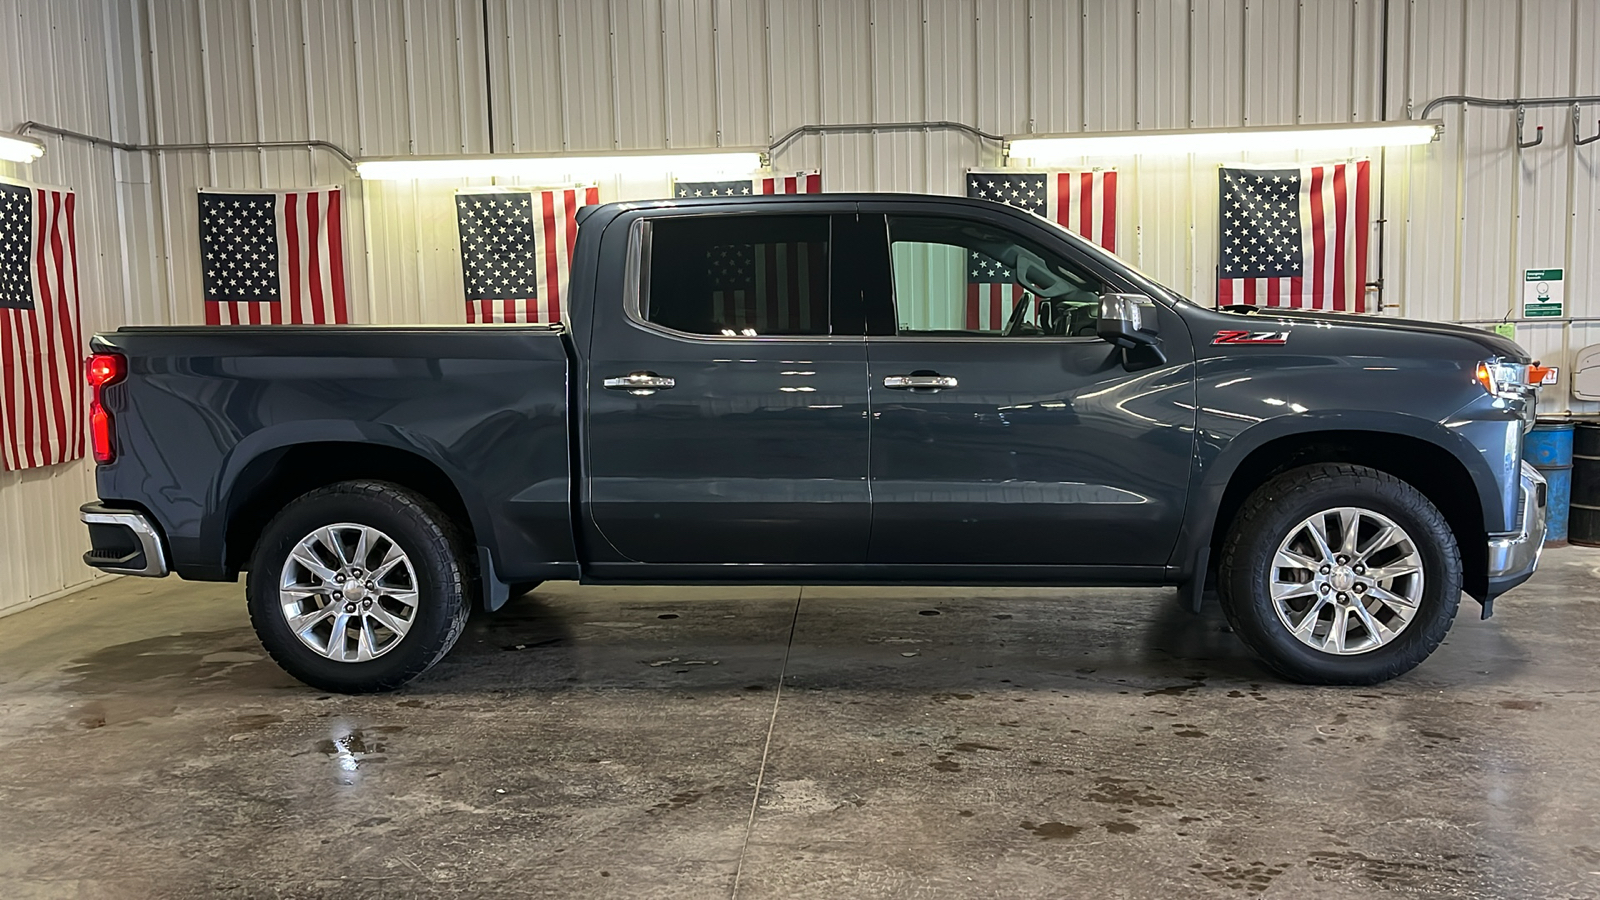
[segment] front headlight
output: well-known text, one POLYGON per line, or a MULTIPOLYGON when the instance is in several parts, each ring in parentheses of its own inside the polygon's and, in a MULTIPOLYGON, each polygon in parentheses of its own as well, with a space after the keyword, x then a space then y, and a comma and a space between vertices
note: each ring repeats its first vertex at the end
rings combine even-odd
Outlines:
POLYGON ((1503 399, 1517 399, 1525 396, 1532 388, 1528 364, 1503 361, 1497 358, 1491 358, 1478 364, 1476 368, 1476 380, 1490 395, 1503 399))

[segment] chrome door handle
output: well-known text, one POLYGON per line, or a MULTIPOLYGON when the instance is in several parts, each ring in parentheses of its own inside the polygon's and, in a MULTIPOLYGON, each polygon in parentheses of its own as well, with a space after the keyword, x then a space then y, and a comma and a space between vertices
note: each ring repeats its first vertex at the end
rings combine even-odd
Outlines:
POLYGON ((959 385, 957 378, 951 376, 933 375, 895 375, 884 377, 883 384, 885 388, 901 390, 927 390, 934 391, 955 388, 959 385))
POLYGON ((621 377, 604 378, 603 385, 606 389, 626 391, 634 396, 648 396, 658 391, 675 387, 675 378, 662 376, 650 371, 637 371, 621 377))

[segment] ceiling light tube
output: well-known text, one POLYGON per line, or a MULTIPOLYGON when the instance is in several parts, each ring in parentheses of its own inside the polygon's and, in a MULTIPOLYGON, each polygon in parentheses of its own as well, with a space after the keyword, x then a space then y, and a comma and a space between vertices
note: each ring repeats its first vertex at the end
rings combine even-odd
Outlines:
POLYGON ((43 142, 29 136, 0 131, 0 160, 24 163, 30 163, 42 156, 46 150, 43 142))
POLYGON ((563 155, 487 155, 452 157, 403 157, 360 160, 356 166, 360 177, 367 180, 401 180, 512 177, 552 183, 589 180, 603 177, 626 176, 672 175, 682 179, 710 180, 719 177, 744 177, 763 167, 762 152, 758 150, 738 151, 704 151, 628 153, 587 156, 563 155))
POLYGON ((1425 144, 1442 134, 1443 120, 1409 120, 1389 122, 1303 126, 1122 132, 1057 135, 1020 135, 1008 137, 1010 158, 1040 165, 1084 157, 1151 155, 1230 154, 1248 152, 1318 150, 1425 144))

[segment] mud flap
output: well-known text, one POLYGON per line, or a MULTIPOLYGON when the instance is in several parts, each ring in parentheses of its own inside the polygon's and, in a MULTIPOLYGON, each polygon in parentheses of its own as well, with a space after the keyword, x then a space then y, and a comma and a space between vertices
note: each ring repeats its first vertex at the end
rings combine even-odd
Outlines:
POLYGON ((487 547, 477 547, 481 585, 482 602, 486 611, 495 612, 508 602, 512 587, 497 578, 490 551, 487 547))

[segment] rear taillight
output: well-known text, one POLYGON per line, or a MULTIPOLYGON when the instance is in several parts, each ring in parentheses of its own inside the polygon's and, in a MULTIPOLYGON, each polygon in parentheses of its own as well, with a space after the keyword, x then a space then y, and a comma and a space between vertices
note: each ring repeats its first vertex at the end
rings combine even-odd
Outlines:
POLYGON ((126 375, 126 360, 121 354, 97 353, 90 357, 86 367, 86 377, 92 389, 90 412, 90 431, 94 459, 101 464, 107 464, 115 460, 114 424, 110 414, 102 403, 103 388, 120 382, 126 375))

